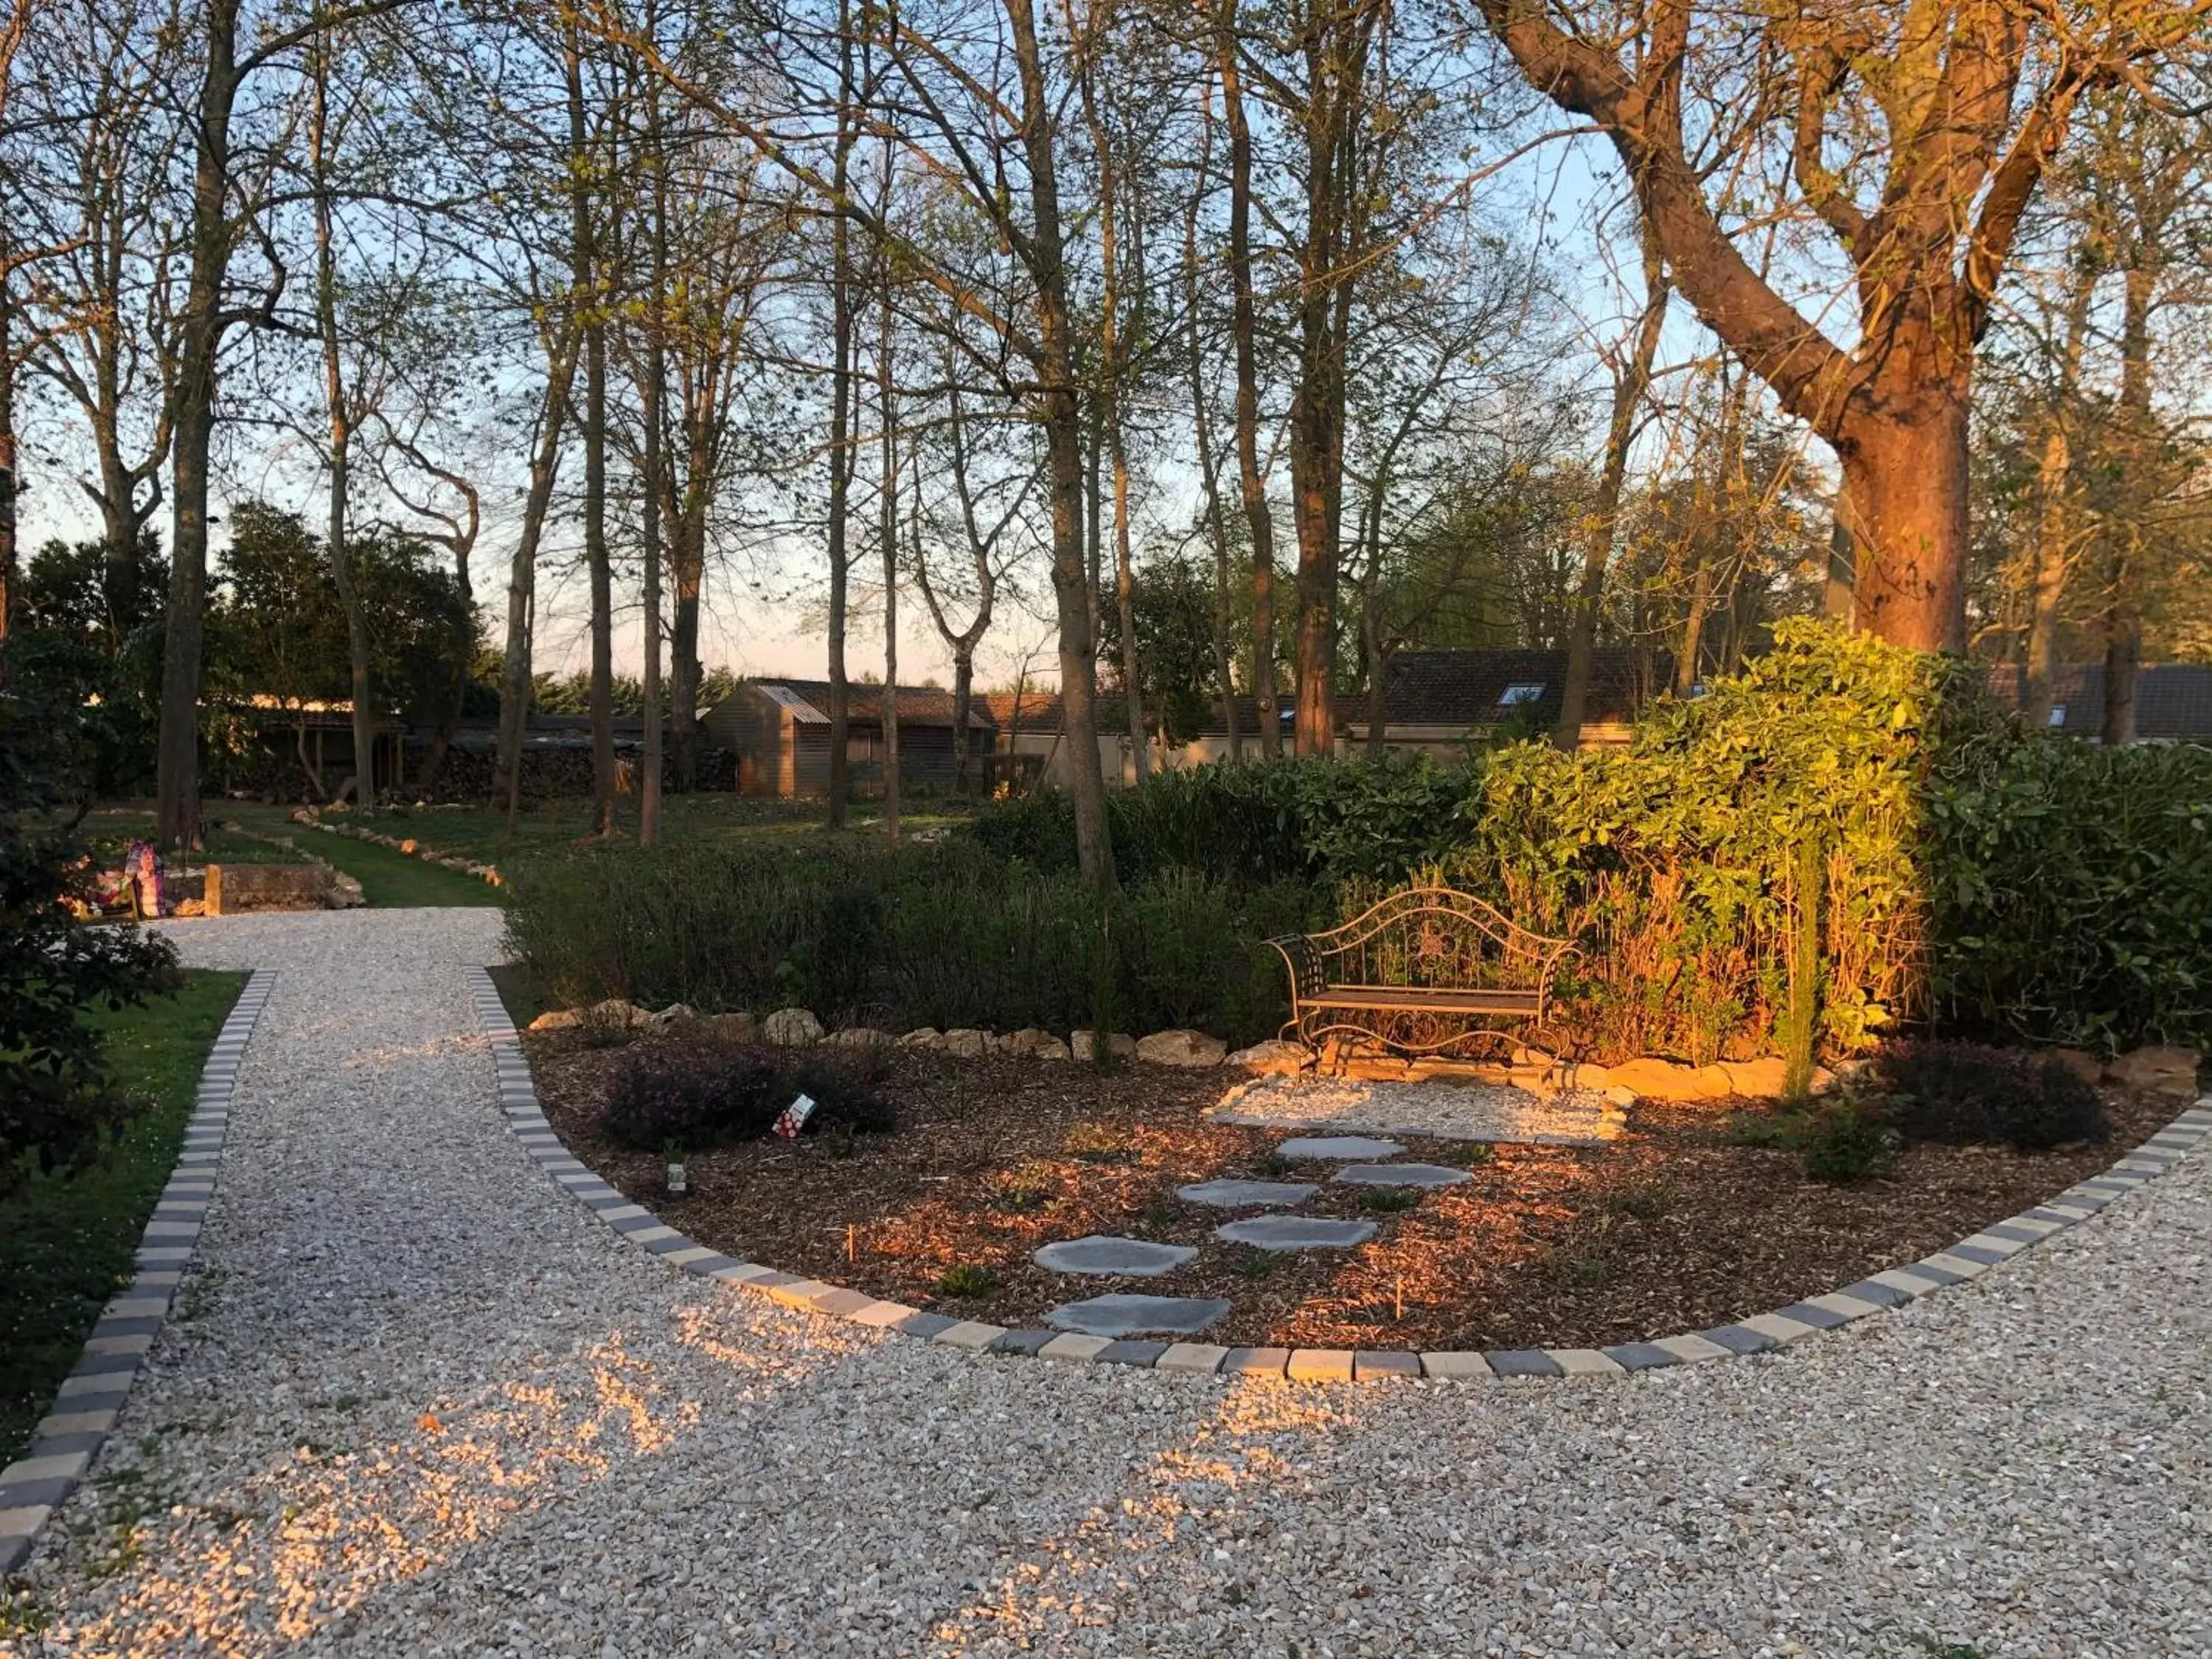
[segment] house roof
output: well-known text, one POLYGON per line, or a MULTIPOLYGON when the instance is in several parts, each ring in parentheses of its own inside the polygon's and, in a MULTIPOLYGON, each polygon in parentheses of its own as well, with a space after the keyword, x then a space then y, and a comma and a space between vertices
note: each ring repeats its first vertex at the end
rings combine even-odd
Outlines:
MULTIPOLYGON (((750 688, 786 708, 802 724, 828 724, 830 689, 827 681, 793 679, 750 681, 750 688)), ((951 691, 939 688, 900 686, 896 690, 896 715, 901 725, 951 726, 954 721, 954 697, 951 691)), ((884 687, 854 682, 848 686, 848 719, 874 723, 882 719, 884 687)), ((969 729, 990 732, 994 726, 984 696, 971 696, 969 720, 969 729)))
MULTIPOLYGON (((1384 726, 1431 726, 1471 729, 1526 720, 1547 724, 1558 715, 1569 655, 1565 649, 1476 648, 1402 652, 1389 659, 1384 684, 1384 726)), ((1595 654, 1584 718, 1594 724, 1623 723, 1632 719, 1640 701, 1636 653, 1626 647, 1601 647, 1595 654)), ((1366 698, 1354 694, 1339 699, 1340 720, 1364 727, 1367 715, 1366 698)), ((1664 685, 1672 676, 1671 659, 1661 652, 1650 659, 1653 684, 1664 685)))
MULTIPOLYGON (((2136 679, 2135 715, 2136 735, 2144 739, 2212 739, 2212 666, 2185 664, 2143 665, 2136 679)), ((2093 663, 2061 665, 2053 672, 2051 729, 2072 734, 2098 735, 2101 728, 2105 688, 2104 665, 2093 663)), ((2010 663, 1992 665, 1990 677, 1990 690, 2006 706, 2017 709, 2021 703, 2021 668, 2010 663)))

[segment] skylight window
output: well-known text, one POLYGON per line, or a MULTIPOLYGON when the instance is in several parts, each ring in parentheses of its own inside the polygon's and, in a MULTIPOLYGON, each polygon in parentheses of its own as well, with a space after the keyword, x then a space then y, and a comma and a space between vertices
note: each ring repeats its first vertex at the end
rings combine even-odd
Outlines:
POLYGON ((1509 685, 1498 699, 1498 707, 1511 708, 1535 703, 1542 698, 1547 688, 1543 683, 1521 683, 1509 685))

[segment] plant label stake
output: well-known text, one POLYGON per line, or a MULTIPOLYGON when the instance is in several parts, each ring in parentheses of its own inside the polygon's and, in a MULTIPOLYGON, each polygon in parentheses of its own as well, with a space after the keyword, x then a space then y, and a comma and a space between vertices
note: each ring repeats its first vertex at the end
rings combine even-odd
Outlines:
POLYGON ((816 1102, 810 1097, 801 1093, 776 1119, 773 1126, 775 1134, 785 1139, 795 1139, 816 1108, 816 1102))

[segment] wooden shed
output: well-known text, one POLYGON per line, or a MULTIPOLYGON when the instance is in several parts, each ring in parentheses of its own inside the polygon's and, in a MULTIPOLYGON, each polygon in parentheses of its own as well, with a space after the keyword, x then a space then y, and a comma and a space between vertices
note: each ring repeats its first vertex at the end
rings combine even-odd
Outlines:
MULTIPOLYGON (((737 757, 736 789, 742 793, 795 797, 823 793, 828 788, 830 757, 829 687, 826 682, 781 679, 742 682, 727 698, 703 714, 700 721, 711 744, 731 750, 737 757)), ((956 775, 953 699, 950 691, 931 687, 900 687, 896 691, 901 780, 908 787, 950 789, 956 775)), ((848 687, 848 762, 856 787, 881 786, 884 757, 884 687, 858 683, 848 687)), ((996 731, 983 700, 973 698, 969 721, 971 781, 979 787, 988 777, 996 731)))

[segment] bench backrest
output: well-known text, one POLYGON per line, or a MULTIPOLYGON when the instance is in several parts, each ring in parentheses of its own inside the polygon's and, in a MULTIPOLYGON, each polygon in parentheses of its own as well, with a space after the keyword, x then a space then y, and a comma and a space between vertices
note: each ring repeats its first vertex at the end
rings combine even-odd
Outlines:
POLYGON ((1310 961, 1291 963, 1301 995, 1323 987, 1355 984, 1442 988, 1537 988, 1546 986, 1558 961, 1571 949, 1571 941, 1539 935, 1513 921, 1480 898, 1447 887, 1415 887, 1390 895, 1349 922, 1304 939, 1310 961))

